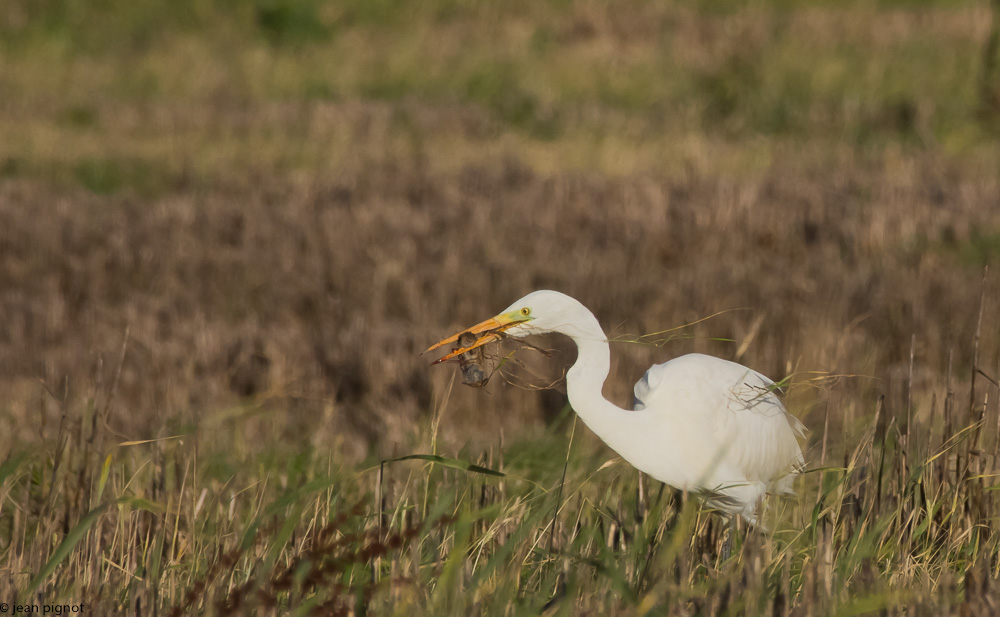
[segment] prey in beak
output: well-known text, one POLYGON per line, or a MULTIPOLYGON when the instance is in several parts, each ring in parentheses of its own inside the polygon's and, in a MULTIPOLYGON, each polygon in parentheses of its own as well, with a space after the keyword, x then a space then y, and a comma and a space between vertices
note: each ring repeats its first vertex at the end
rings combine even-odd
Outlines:
POLYGON ((492 342, 500 340, 504 332, 517 325, 527 320, 515 311, 513 315, 509 314, 502 314, 484 321, 463 331, 438 342, 427 349, 424 353, 458 341, 459 345, 444 356, 434 361, 432 365, 438 364, 454 358, 492 342))
MULTIPOLYGON (((520 330, 506 334, 515 327, 533 320, 530 307, 523 307, 516 310, 509 310, 441 341, 428 348, 424 353, 451 344, 451 351, 437 360, 433 361, 432 365, 454 359, 458 361, 462 374, 462 384, 482 388, 487 384, 493 374, 507 361, 511 359, 513 352, 497 361, 499 357, 485 352, 485 346, 510 336, 519 338, 530 332, 526 330, 520 330)), ((550 352, 522 342, 522 346, 536 350, 549 357, 550 352)))

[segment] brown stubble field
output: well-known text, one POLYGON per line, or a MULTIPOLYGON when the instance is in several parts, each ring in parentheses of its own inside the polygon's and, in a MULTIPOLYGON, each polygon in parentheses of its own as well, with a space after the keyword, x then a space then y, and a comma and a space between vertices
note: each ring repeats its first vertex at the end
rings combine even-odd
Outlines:
MULTIPOLYGON (((551 598, 563 613, 725 614, 733 585, 767 614, 856 614, 857 607, 898 611, 978 610, 972 581, 985 580, 982 606, 996 605, 1000 346, 1000 151, 976 90, 991 13, 985 3, 702 6, 583 2, 469 6, 443 1, 407 7, 390 3, 260 2, 237 8, 207 1, 186 12, 161 3, 127 11, 114 2, 90 15, 63 3, 14 2, 0 11, 4 45, 0 71, 0 366, 0 601, 93 601, 108 610, 235 612, 253 597, 281 612, 308 605, 320 612, 406 611, 533 613, 551 598), (702 320, 658 347, 618 343, 606 395, 623 406, 647 366, 693 350, 734 359, 788 384, 788 408, 811 428, 802 501, 788 516, 791 541, 747 541, 735 564, 718 564, 711 516, 632 495, 641 481, 566 412, 562 391, 517 387, 496 375, 484 391, 458 386, 451 366, 431 368, 423 348, 539 287, 565 291, 592 308, 610 335, 625 339, 702 320), (504 481, 414 461, 377 469, 382 459, 430 452, 509 472, 504 481), (312 572, 291 585, 281 568, 312 572), (497 565, 507 537, 514 566, 497 565), (405 529, 416 520, 428 521, 416 538, 405 529)), ((556 380, 573 357, 564 341, 545 340, 553 359, 519 350, 510 380, 537 386, 556 380)))

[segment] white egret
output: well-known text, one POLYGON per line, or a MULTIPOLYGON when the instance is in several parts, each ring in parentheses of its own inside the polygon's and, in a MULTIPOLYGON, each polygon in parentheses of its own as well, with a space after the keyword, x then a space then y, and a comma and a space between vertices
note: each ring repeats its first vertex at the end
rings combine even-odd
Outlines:
POLYGON ((601 390, 610 370, 610 346, 597 318, 576 299, 558 292, 543 290, 526 295, 496 316, 432 346, 428 351, 455 341, 467 332, 476 335, 473 344, 453 351, 435 362, 441 362, 506 336, 517 337, 553 332, 569 336, 578 346, 578 358, 565 376, 570 405, 592 431, 635 468, 670 486, 701 495, 709 505, 729 515, 739 515, 756 525, 758 506, 766 493, 791 493, 794 476, 804 464, 797 437, 803 437, 804 425, 786 411, 776 394, 774 381, 740 364, 701 354, 688 354, 651 367, 635 385, 633 411, 622 409, 605 399, 601 390))

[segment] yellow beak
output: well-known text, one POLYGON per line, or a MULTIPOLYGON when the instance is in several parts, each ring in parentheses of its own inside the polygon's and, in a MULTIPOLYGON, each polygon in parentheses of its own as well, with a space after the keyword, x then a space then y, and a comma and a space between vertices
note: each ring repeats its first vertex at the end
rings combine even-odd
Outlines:
POLYGON ((427 349, 424 353, 459 340, 463 335, 468 334, 476 335, 476 340, 470 345, 466 347, 461 347, 434 361, 432 365, 438 364, 458 356, 471 350, 500 339, 503 332, 521 322, 511 318, 505 313, 489 319, 438 342, 427 349))

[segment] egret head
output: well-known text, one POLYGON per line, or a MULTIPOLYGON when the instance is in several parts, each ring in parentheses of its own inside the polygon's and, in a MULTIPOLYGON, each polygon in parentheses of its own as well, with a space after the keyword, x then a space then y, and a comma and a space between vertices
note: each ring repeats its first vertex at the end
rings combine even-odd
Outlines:
POLYGON ((431 346, 427 351, 455 342, 462 335, 468 332, 476 335, 476 340, 469 346, 457 349, 434 362, 439 363, 486 344, 499 340, 502 336, 521 337, 552 332, 561 332, 572 335, 568 330, 587 318, 597 324, 592 315, 583 305, 573 298, 559 292, 547 290, 533 292, 516 301, 499 314, 431 346))

